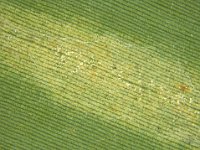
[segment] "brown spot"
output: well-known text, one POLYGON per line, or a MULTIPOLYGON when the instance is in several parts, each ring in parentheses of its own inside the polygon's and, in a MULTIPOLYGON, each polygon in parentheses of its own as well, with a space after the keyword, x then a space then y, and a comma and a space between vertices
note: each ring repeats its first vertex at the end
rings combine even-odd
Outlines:
POLYGON ((187 93, 191 91, 188 85, 181 83, 179 84, 177 84, 176 87, 181 91, 185 93, 187 93))

